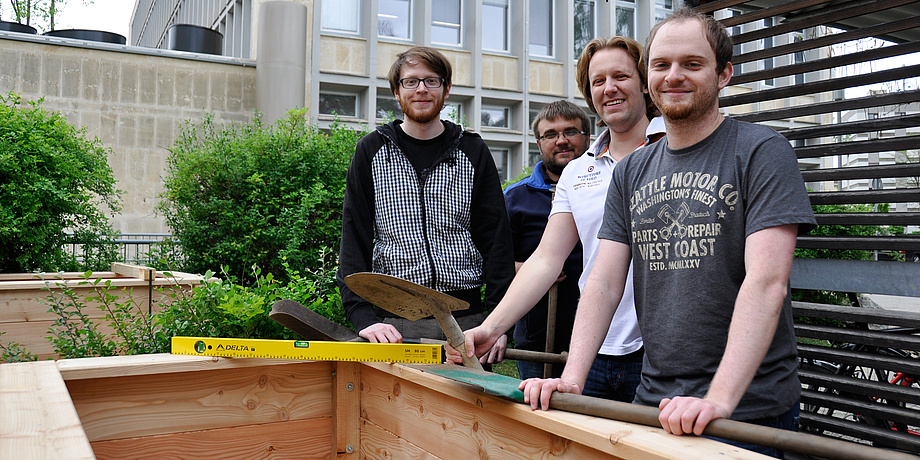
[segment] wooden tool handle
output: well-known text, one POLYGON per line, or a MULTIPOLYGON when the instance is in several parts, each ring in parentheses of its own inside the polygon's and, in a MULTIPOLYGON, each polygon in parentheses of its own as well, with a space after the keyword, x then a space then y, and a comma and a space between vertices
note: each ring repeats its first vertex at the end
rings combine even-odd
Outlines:
POLYGON ((454 348, 460 352, 463 359, 464 366, 480 370, 483 370, 483 367, 475 356, 471 357, 467 356, 465 346, 464 335, 456 320, 449 311, 437 310, 434 315, 445 335, 449 344, 454 348))
MULTIPOLYGON (((884 451, 884 459, 900 459, 917 458, 911 455, 890 451, 885 451, 859 444, 807 434, 756 425, 725 419, 716 419, 709 423, 703 433, 704 435, 781 449, 831 459, 852 460, 874 460, 880 458, 880 453, 884 451)), ((551 408, 656 427, 662 427, 657 417, 660 411, 654 407, 619 402, 573 394, 554 392, 550 400, 551 408)))

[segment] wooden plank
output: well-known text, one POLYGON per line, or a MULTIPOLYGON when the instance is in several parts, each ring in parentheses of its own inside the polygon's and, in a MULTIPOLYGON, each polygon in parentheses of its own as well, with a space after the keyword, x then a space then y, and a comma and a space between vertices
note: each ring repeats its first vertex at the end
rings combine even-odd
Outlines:
MULTIPOLYGON (((869 37, 876 37, 888 33, 911 29, 920 26, 920 18, 911 17, 898 20, 843 32, 820 36, 806 40, 797 41, 787 44, 745 53, 733 56, 731 61, 736 68, 740 64, 748 62, 757 61, 767 58, 831 46, 837 44, 869 37)), ((733 79, 728 85, 741 83, 733 79)), ((750 72, 738 75, 749 75, 757 72, 750 72)), ((873 51, 882 51, 881 47, 873 51)))
POLYGON ((791 20, 772 26, 737 35, 732 37, 734 44, 744 43, 772 36, 777 36, 821 25, 829 25, 843 20, 914 3, 917 0, 877 0, 869 3, 860 3, 845 8, 835 9, 827 9, 825 13, 810 15, 801 19, 791 20))
POLYGON ((360 427, 361 435, 361 441, 360 450, 362 458, 371 459, 403 459, 426 460, 435 460, 444 458, 449 459, 453 457, 439 457, 395 435, 386 429, 366 420, 362 419, 360 427))
POLYGON ((291 420, 304 420, 331 415, 331 364, 327 362, 293 362, 289 364, 257 368, 222 369, 206 372, 190 372, 74 380, 67 381, 73 401, 90 441, 110 440, 268 423, 291 420))
POLYGON ((770 110, 765 110, 743 114, 731 115, 734 119, 743 121, 756 122, 800 117, 842 111, 853 110, 890 105, 911 103, 920 101, 920 89, 881 95, 873 95, 864 97, 809 104, 770 110))
MULTIPOLYGON (((800 343, 797 347, 800 356, 841 364, 847 364, 885 370, 896 370, 911 375, 920 375, 920 360, 909 358, 904 358, 878 354, 870 354, 842 349, 809 345, 800 343)), ((911 388, 915 393, 920 394, 920 388, 911 388)))
POLYGON ((148 281, 156 276, 155 274, 156 270, 150 267, 116 262, 111 264, 111 271, 123 276, 139 279, 144 281, 148 281))
POLYGON ((805 170, 801 171, 803 178, 805 182, 850 179, 883 178, 894 177, 903 177, 920 176, 920 163, 904 163, 902 164, 865 166, 855 167, 834 168, 818 170, 805 170))
POLYGON ((914 77, 920 72, 920 65, 913 65, 882 71, 877 71, 870 74, 866 74, 842 77, 754 92, 721 97, 719 103, 720 108, 791 97, 800 96, 829 91, 914 77))
POLYGON ((510 456, 521 458, 532 458, 550 453, 567 458, 710 458, 729 455, 735 458, 762 458, 755 454, 704 438, 667 436, 662 429, 554 410, 546 411, 531 411, 529 406, 487 395, 465 385, 401 365, 367 363, 362 370, 362 413, 368 421, 387 428, 396 435, 436 456, 448 458, 474 458, 510 456))
POLYGON ((806 337, 842 343, 861 344, 873 347, 920 351, 920 337, 911 333, 888 332, 867 330, 853 328, 812 325, 804 324, 795 324, 795 333, 797 337, 806 337))
POLYGON ((145 437, 93 442, 92 446, 98 459, 138 460, 156 458, 184 458, 224 460, 237 459, 241 460, 279 458, 302 459, 328 459, 333 455, 328 441, 331 434, 331 416, 315 419, 282 422, 145 437))
MULTIPOLYGON (((909 236, 873 236, 869 237, 857 236, 853 237, 843 236, 802 236, 797 238, 797 248, 853 249, 858 250, 887 250, 891 251, 910 250, 920 250, 920 238, 909 236)), ((861 290, 855 290, 851 287, 844 292, 869 292, 861 290)), ((899 295, 917 296, 916 291, 908 291, 909 293, 899 295)))
POLYGON ((908 189, 884 190, 871 190, 836 192, 810 192, 809 197, 812 205, 819 204, 836 204, 859 203, 883 203, 906 202, 913 202, 920 201, 920 188, 906 188, 908 189))
MULTIPOLYGON (((860 308, 849 306, 841 306, 802 302, 792 302, 793 315, 831 319, 843 321, 901 327, 916 328, 920 322, 920 314, 913 312, 880 309, 860 308)), ((836 290, 828 286, 823 287, 814 287, 811 289, 836 290)), ((882 262, 854 261, 859 262, 889 264, 894 262, 882 262)), ((845 272, 845 263, 840 271, 845 272)), ((863 264, 850 265, 856 267, 863 264)), ((794 259, 794 268, 796 264, 795 261, 800 259, 794 259)), ((830 273, 832 277, 836 275, 830 273)), ((793 284, 793 288, 798 287, 793 284)))
POLYGON ((88 380, 112 377, 139 376, 216 370, 223 369, 236 369, 259 368, 267 366, 285 366, 294 363, 303 363, 303 361, 261 359, 251 358, 228 358, 200 356, 174 355, 173 354, 155 354, 73 359, 65 359, 57 361, 58 367, 65 381, 88 380))
MULTIPOLYGON (((818 259, 794 258, 790 279, 790 286, 795 289, 804 289, 867 293, 920 297, 920 265, 900 262, 818 259)), ((898 326, 909 326, 909 324, 889 323, 898 326)))
POLYGON ((94 459, 94 454, 64 382, 54 362, 40 362, 5 364, 0 365, 0 457, 22 459, 94 459))
POLYGON ((743 14, 739 16, 734 16, 720 20, 723 25, 728 28, 737 25, 744 24, 763 19, 782 15, 804 9, 810 8, 830 2, 832 0, 798 0, 794 1, 788 1, 775 6, 757 10, 743 14))
POLYGON ((868 212, 864 213, 819 213, 814 215, 818 225, 898 225, 902 226, 915 225, 920 225, 920 213, 916 212, 868 212))
MULTIPOLYGON (((835 143, 831 143, 795 148, 795 151, 798 158, 818 158, 832 155, 855 154, 862 154, 872 152, 878 152, 914 149, 920 147, 920 140, 915 136, 899 136, 901 137, 886 138, 857 141, 835 143)), ((917 70, 920 71, 920 65, 917 70)))
POLYGON ((359 447, 362 443, 360 422, 361 414, 361 364, 356 362, 337 362, 334 366, 333 391, 332 393, 334 413, 332 441, 336 458, 341 459, 353 459, 360 458, 359 447))
MULTIPOLYGON (((842 122, 826 125, 781 130, 777 131, 789 140, 828 137, 858 133, 885 131, 910 128, 920 126, 920 114, 909 114, 911 115, 895 116, 850 122, 842 122)), ((919 45, 916 51, 920 51, 919 45)))

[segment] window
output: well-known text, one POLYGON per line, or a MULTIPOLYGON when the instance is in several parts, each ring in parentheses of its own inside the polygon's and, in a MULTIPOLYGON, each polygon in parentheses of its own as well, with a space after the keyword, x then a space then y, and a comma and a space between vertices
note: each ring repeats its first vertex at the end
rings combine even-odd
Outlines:
POLYGON ((392 97, 378 97, 376 99, 376 118, 383 120, 398 119, 402 120, 404 116, 399 102, 392 97))
POLYGON ((508 0, 484 0, 482 7, 482 45, 484 50, 499 51, 509 51, 509 7, 508 0))
MULTIPOLYGON (((794 64, 801 64, 805 62, 806 56, 805 51, 798 51, 794 53, 794 64)), ((794 75, 795 84, 800 85, 805 83, 805 74, 799 73, 794 75)), ((805 31, 801 31, 795 35, 794 42, 798 43, 804 41, 805 31)))
MULTIPOLYGON (((768 50, 772 48, 774 44, 774 40, 772 35, 763 38, 763 49, 768 50)), ((763 59, 763 70, 772 70, 774 67, 774 57, 763 59)), ((764 28, 771 28, 773 25, 773 18, 766 18, 762 20, 764 28)), ((764 79, 764 84, 770 86, 774 86, 775 82, 774 78, 764 79)))
POLYGON ((461 125, 463 124, 462 109, 462 105, 459 103, 445 103, 440 113, 440 119, 448 120, 461 125))
POLYGON ((528 111, 529 118, 528 119, 528 124, 524 130, 532 130, 533 124, 537 116, 542 109, 542 106, 538 107, 532 105, 528 111))
POLYGON ((411 7, 411 0, 380 0, 378 4, 378 36, 383 37, 390 37, 402 39, 411 39, 410 30, 411 19, 410 15, 411 7))
POLYGON ((616 35, 628 37, 635 39, 635 32, 636 28, 635 23, 635 6, 621 5, 618 1, 616 8, 616 35))
POLYGON ((553 46, 554 42, 554 0, 532 0, 530 3, 530 12, 529 16, 530 26, 530 55, 552 57, 554 52, 553 46))
POLYGON ((574 55, 577 60, 585 46, 596 36, 596 26, 595 6, 593 0, 575 0, 574 9, 574 55))
POLYGON ((328 115, 337 115, 343 117, 358 117, 358 95, 350 93, 326 92, 320 92, 319 97, 319 114, 328 115))
POLYGON ((432 3, 432 42, 435 43, 456 46, 462 46, 462 4, 461 0, 439 0, 432 3))
POLYGON ((496 166, 500 180, 503 182, 509 180, 508 173, 509 175, 509 161, 510 153, 507 148, 498 148, 490 147, 490 151, 496 166))
POLYGON ((670 16, 673 11, 673 0, 656 0, 655 3, 656 7, 655 12, 655 23, 659 22, 665 19, 670 16))
POLYGON ((490 106, 482 105, 481 122, 482 127, 510 128, 510 109, 506 107, 490 106))
POLYGON ((533 168, 538 162, 542 160, 542 153, 537 149, 530 149, 528 153, 528 162, 527 166, 533 168))
POLYGON ((360 15, 359 0, 324 0, 322 5, 321 22, 321 29, 331 31, 358 34, 359 30, 360 15))

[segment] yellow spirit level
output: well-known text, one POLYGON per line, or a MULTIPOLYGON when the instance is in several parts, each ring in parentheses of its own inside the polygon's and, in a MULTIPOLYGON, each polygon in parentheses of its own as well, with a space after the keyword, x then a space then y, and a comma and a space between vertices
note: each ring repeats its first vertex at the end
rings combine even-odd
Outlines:
POLYGON ((171 342, 171 353, 181 355, 309 360, 332 361, 383 362, 423 364, 438 364, 444 362, 441 344, 416 344, 286 340, 186 337, 174 336, 171 342))

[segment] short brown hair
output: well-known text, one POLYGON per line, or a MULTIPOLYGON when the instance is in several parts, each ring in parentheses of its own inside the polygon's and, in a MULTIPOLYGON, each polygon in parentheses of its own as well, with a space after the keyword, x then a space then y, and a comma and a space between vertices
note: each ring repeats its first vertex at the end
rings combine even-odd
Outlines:
POLYGON ((420 47, 414 47, 397 55, 397 59, 392 65, 387 76, 390 86, 391 92, 395 93, 399 86, 400 74, 402 66, 407 63, 414 61, 424 64, 444 80, 443 84, 446 86, 451 86, 452 70, 451 65, 447 58, 439 51, 430 47, 418 46, 420 47))
MULTIPOLYGON (((576 82, 591 111, 599 115, 591 96, 591 83, 589 77, 589 66, 591 60, 597 52, 606 49, 618 48, 622 49, 633 59, 640 77, 640 84, 643 89, 647 89, 647 69, 640 64, 644 57, 641 45, 635 40, 628 37, 614 36, 606 39, 596 38, 590 41, 582 52, 576 65, 576 82)), ((646 105, 646 114, 649 119, 659 116, 659 111, 652 101, 647 91, 644 98, 646 105)), ((597 126, 601 126, 605 123, 600 118, 597 126)))
POLYGON ((660 27, 667 23, 697 20, 702 24, 708 41, 715 55, 716 61, 716 73, 721 74, 733 57, 733 45, 731 37, 724 26, 712 16, 698 12, 689 8, 681 8, 665 19, 655 25, 651 30, 646 42, 645 53, 646 57, 643 58, 642 67, 647 70, 647 56, 651 45, 660 27))
POLYGON ((565 119, 565 120, 576 119, 581 122, 581 129, 590 135, 591 130, 590 120, 586 112, 572 102, 565 100, 557 100, 543 107, 535 118, 532 126, 533 132, 535 137, 540 137, 541 133, 537 132, 539 123, 544 120, 548 120, 565 119))

